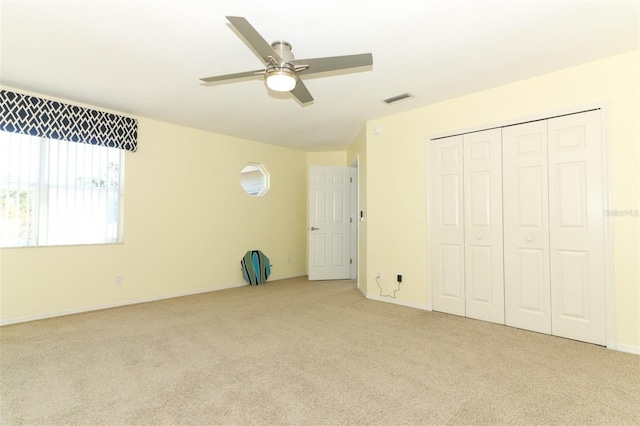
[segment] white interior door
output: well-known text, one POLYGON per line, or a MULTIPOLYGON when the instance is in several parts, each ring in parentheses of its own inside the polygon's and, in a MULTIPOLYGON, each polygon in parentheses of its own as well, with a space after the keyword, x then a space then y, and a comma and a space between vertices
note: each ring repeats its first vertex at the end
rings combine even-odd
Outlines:
POLYGON ((431 276, 433 288, 433 310, 464 316, 465 312, 464 245, 463 192, 463 136, 456 136, 432 141, 429 143, 430 173, 429 177, 430 199, 430 237, 431 276))
POLYGON ((602 345, 606 344, 606 332, 604 270, 604 223, 603 178, 600 111, 592 111, 584 113, 555 118, 548 121, 549 137, 549 173, 550 189, 549 196, 552 322, 552 334, 602 345))
POLYGON ((503 128, 503 199, 504 221, 504 269, 505 291, 505 323, 510 326, 551 334, 549 251, 547 132, 547 121, 538 121, 503 128))
POLYGON ((502 227, 502 162, 501 129, 493 129, 464 135, 464 178, 465 272, 466 317, 504 324, 503 242, 502 227))
POLYGON ((309 178, 309 204, 308 208, 309 216, 308 242, 309 246, 309 280, 350 279, 350 212, 351 208, 350 195, 350 179, 351 169, 347 167, 333 167, 311 166, 309 178))

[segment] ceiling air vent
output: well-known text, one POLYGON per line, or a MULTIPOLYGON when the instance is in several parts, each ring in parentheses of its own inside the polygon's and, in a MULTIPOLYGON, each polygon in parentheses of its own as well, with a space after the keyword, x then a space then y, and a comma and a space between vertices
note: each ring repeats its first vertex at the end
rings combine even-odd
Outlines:
POLYGON ((409 98, 413 98, 415 96, 409 93, 404 93, 399 95, 398 95, 384 100, 385 103, 390 104, 398 102, 409 98))

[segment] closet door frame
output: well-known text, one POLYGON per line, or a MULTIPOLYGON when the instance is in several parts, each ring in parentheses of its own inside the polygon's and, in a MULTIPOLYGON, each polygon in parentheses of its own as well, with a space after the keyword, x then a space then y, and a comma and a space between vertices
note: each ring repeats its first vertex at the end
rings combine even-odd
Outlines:
MULTIPOLYGON (((432 140, 474 132, 540 120, 544 120, 564 115, 580 113, 596 109, 601 110, 603 185, 603 208, 607 211, 612 211, 611 188, 610 134, 609 127, 610 117, 608 100, 554 110, 495 122, 484 125, 467 127, 445 132, 428 135, 425 140, 426 145, 426 152, 427 206, 426 210, 427 218, 427 234, 426 238, 427 252, 426 268, 427 272, 427 291, 428 299, 426 303, 427 310, 432 310, 433 288, 431 280, 432 266, 430 260, 431 253, 430 240, 432 222, 430 215, 432 201, 429 195, 429 145, 432 140)), ((606 327, 606 348, 617 349, 615 310, 615 298, 613 274, 613 260, 612 217, 605 214, 603 219, 604 231, 604 264, 606 327)))

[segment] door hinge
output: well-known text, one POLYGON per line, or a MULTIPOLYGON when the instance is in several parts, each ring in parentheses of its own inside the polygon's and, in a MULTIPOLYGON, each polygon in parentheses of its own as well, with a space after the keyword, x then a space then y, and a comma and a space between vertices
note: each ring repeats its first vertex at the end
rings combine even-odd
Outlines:
POLYGON ((353 223, 353 220, 350 216, 350 223, 353 223))
POLYGON ((350 264, 353 264, 353 259, 350 258, 350 264))
POLYGON ((353 179, 354 178, 350 177, 350 183, 353 183, 353 179))

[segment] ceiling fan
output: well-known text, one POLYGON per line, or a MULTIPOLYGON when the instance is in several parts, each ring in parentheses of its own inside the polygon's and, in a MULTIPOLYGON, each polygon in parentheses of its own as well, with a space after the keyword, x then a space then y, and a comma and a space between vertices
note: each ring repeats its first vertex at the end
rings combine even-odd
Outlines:
POLYGON ((244 17, 226 16, 228 20, 245 39, 265 65, 265 69, 204 78, 200 80, 206 83, 238 79, 262 75, 266 80, 267 85, 271 90, 283 92, 288 91, 303 104, 311 102, 313 98, 299 76, 372 65, 372 53, 300 60, 294 59, 290 44, 284 41, 279 41, 269 44, 244 17))

